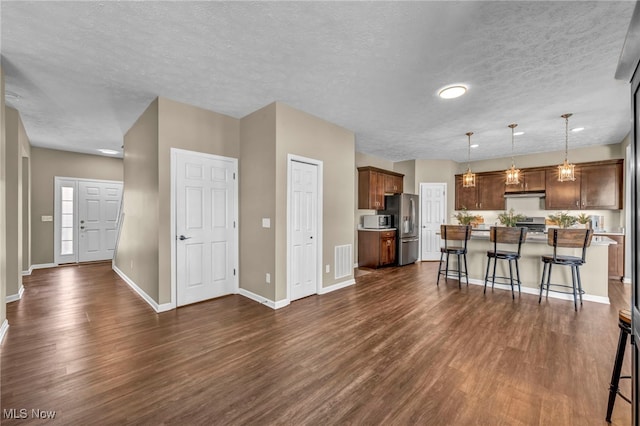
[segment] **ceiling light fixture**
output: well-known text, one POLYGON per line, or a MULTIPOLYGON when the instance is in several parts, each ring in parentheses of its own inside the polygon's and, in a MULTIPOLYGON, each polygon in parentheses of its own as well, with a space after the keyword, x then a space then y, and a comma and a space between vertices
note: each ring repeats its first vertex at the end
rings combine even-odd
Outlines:
POLYGON ((461 96, 465 94, 467 90, 467 87, 463 85, 453 85, 442 88, 438 93, 438 97, 445 99, 453 99, 461 96))
POLYGON ((558 166, 558 181, 562 182, 569 181, 575 181, 574 168, 576 167, 572 164, 568 163, 568 142, 569 126, 568 121, 572 114, 571 113, 567 113, 560 116, 565 119, 565 158, 563 164, 558 166))
POLYGON ((584 130, 586 128, 582 127, 577 127, 570 130, 573 132, 579 132, 584 130))
POLYGON ((469 132, 465 134, 468 136, 468 166, 467 170, 463 175, 463 187, 467 188, 470 187, 475 187, 475 178, 476 178, 475 174, 471 171, 470 164, 471 139, 471 135, 473 135, 473 132, 469 132))
POLYGON ((119 154, 119 151, 114 150, 110 149, 98 149, 98 151, 104 154, 109 155, 114 155, 119 154))
POLYGON ((522 131, 518 131, 520 132, 516 132, 512 135, 516 136, 520 136, 526 133, 522 131))
POLYGON ((515 168, 514 155, 514 135, 515 137, 514 129, 518 125, 514 123, 507 126, 511 128, 512 138, 512 157, 511 155, 512 162, 511 166, 506 172, 506 185, 515 185, 519 184, 520 170, 515 168))
POLYGON ((479 144, 472 144, 470 147, 473 149, 478 148, 479 146, 479 144))

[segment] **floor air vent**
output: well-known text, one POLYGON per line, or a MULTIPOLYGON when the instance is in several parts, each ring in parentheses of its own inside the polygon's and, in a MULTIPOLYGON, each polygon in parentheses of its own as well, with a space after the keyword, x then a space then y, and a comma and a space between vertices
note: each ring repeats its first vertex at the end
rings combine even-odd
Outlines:
POLYGON ((336 246, 335 249, 335 264, 334 262, 335 280, 343 277, 351 276, 353 270, 352 247, 351 243, 346 245, 336 246))

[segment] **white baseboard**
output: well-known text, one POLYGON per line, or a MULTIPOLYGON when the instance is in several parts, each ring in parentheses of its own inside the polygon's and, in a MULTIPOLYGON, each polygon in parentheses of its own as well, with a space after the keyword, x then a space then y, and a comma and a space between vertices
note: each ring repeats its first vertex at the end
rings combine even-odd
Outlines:
POLYGON ((17 301, 21 299, 23 295, 24 291, 24 287, 25 286, 21 285, 17 294, 9 295, 6 296, 6 303, 9 303, 17 301))
POLYGON ((112 268, 130 287, 158 313, 168 311, 176 308, 172 303, 159 304, 154 300, 145 292, 139 287, 125 274, 116 266, 112 263, 112 268))
POLYGON ((275 302, 271 300, 243 288, 239 288, 238 293, 243 296, 269 307, 275 310, 286 306, 290 304, 290 301, 287 299, 285 299, 275 302))
MULTIPOLYGON (((583 294, 582 300, 605 304, 610 304, 609 298, 604 296, 599 296, 587 294, 583 294)), ((559 299, 573 301, 573 295, 560 293, 549 292, 549 297, 559 299)), ((539 288, 534 288, 521 286, 521 292, 527 294, 539 296, 539 288)), ((511 286, 506 284, 500 284, 496 283, 493 287, 497 289, 511 291, 511 286)), ((470 284, 484 286, 484 280, 474 279, 472 278, 468 280, 470 284)), ((457 275, 454 276, 450 275, 447 277, 457 280, 457 275)), ((466 283, 464 276, 462 279, 462 284, 466 283)), ((491 282, 487 282, 487 287, 489 288, 491 282)), ((543 296, 546 297, 546 290, 543 296)))
POLYGON ((55 263, 47 263, 45 264, 37 264, 31 265, 31 271, 33 271, 35 269, 45 269, 59 266, 55 263))
POLYGON ((33 266, 34 265, 30 266, 28 270, 24 271, 22 271, 22 276, 27 276, 31 275, 34 268, 33 267, 33 266))
POLYGON ((353 265, 354 269, 359 267, 358 261, 357 263, 356 261, 353 265))
POLYGON ((9 320, 5 319, 0 327, 0 345, 1 345, 5 336, 7 332, 9 327, 8 321, 9 320))
POLYGON ((348 287, 355 284, 355 279, 349 279, 349 280, 334 284, 327 287, 321 287, 318 293, 319 295, 325 294, 344 288, 348 287))
POLYGON ((630 277, 623 277, 622 283, 623 282, 625 284, 631 284, 632 282, 630 277))

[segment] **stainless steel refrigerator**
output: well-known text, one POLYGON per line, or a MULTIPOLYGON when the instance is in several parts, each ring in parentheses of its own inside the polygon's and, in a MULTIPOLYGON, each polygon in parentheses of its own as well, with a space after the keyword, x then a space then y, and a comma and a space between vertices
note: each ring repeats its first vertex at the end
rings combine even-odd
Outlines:
POLYGON ((396 229, 396 240, 397 244, 396 251, 397 264, 400 266, 413 263, 418 259, 419 249, 419 239, 418 234, 419 230, 418 217, 418 195, 404 193, 385 196, 385 203, 386 209, 380 214, 388 214, 392 216, 392 224, 396 229))

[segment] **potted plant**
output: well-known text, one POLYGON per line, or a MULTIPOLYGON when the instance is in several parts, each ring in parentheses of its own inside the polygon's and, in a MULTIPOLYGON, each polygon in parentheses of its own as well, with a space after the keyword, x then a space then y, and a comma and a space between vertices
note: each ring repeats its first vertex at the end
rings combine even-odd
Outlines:
POLYGON ((577 219, 576 217, 569 214, 565 212, 559 212, 554 215, 549 215, 549 220, 555 223, 561 228, 568 228, 576 223, 577 219))
POLYGON ((515 227, 517 222, 519 222, 525 219, 525 216, 521 214, 516 214, 512 207, 508 212, 506 211, 498 215, 498 219, 502 225, 509 227, 515 227))
POLYGON ((479 221, 478 220, 478 216, 471 214, 466 210, 468 209, 462 209, 462 210, 452 216, 462 225, 469 225, 473 222, 479 221))
POLYGON ((583 225, 584 228, 590 228, 591 224, 591 216, 584 213, 582 213, 578 215, 576 219, 579 224, 583 225))

